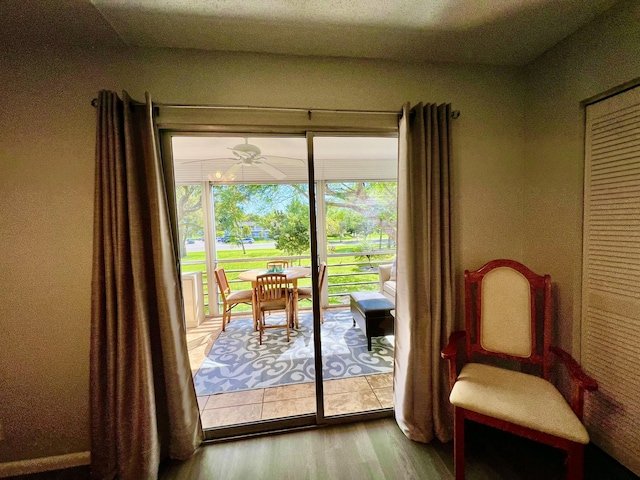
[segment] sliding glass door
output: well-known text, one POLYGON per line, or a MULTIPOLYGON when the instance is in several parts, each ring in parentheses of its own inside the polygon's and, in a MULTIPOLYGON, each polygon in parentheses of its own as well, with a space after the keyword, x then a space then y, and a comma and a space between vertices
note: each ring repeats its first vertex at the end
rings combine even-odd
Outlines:
POLYGON ((395 182, 397 167, 397 138, 366 135, 346 136, 302 132, 298 134, 216 133, 168 133, 164 142, 170 146, 176 189, 185 311, 197 312, 187 326, 187 340, 203 426, 211 438, 321 423, 346 415, 391 409, 392 330, 368 339, 365 326, 355 323, 350 304, 352 292, 380 293, 378 266, 392 263, 395 249, 395 182), (268 272, 271 260, 283 263, 276 271, 286 275, 291 302, 289 310, 265 312, 265 325, 290 323, 289 342, 284 328, 265 329, 261 344, 256 327, 262 317, 254 294, 258 275, 268 272))

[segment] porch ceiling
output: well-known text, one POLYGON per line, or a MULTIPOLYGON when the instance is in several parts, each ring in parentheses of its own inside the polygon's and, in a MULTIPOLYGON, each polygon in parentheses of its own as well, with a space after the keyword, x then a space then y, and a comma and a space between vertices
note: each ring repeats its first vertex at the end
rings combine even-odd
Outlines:
MULTIPOLYGON (((173 154, 176 184, 196 183, 207 181, 218 183, 294 183, 307 182, 307 162, 306 139, 302 137, 256 137, 246 138, 247 143, 260 147, 262 161, 282 172, 286 177, 278 179, 255 165, 243 165, 233 172, 233 179, 224 175, 231 167, 240 162, 231 149, 235 146, 245 143, 245 137, 197 136, 181 136, 173 138, 173 154), (289 162, 291 158, 300 160, 297 164, 289 162)), ((314 142, 314 171, 316 180, 335 181, 339 182, 354 181, 395 180, 397 176, 397 139, 386 137, 315 137, 314 142)))

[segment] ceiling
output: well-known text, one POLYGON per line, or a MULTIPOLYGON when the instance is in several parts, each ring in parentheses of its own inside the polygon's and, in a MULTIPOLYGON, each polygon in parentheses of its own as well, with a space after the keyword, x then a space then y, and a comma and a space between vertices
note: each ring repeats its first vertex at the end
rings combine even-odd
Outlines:
POLYGON ((618 0, 57 0, 3 0, 0 18, 0 41, 5 44, 160 47, 362 58, 381 58, 394 60, 512 65, 525 65, 613 5, 618 0))
MULTIPOLYGON (((176 184, 190 184, 210 181, 214 183, 306 183, 308 178, 307 163, 307 139, 303 136, 274 136, 246 137, 201 135, 193 136, 178 136, 172 137, 172 154, 176 184), (235 147, 247 142, 259 149, 258 159, 276 169, 284 175, 280 178, 255 165, 242 165, 239 156, 232 153, 235 147), (231 176, 229 171, 234 165, 238 165, 231 176)), ((314 136, 314 179, 332 182, 373 181, 394 181, 397 176, 397 165, 398 143, 396 137, 332 136, 314 136)))

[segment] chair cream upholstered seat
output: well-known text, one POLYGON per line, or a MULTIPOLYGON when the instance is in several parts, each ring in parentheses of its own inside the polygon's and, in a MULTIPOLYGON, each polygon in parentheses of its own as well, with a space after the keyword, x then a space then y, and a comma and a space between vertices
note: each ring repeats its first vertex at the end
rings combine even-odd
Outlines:
POLYGON ((396 281, 394 280, 389 280, 385 282, 384 283, 382 291, 382 292, 387 298, 391 298, 395 299, 396 291, 396 281))
POLYGON ((229 303, 250 303, 252 300, 252 290, 241 290, 239 291, 231 292, 226 298, 229 303))
POLYGON ((300 287, 299 286, 298 291, 299 296, 311 297, 312 295, 312 287, 300 287))
POLYGON ((469 363, 460 372, 451 392, 450 400, 453 405, 475 412, 543 432, 586 445, 589 441, 589 436, 585 428, 558 390, 548 381, 540 377, 483 364, 469 363))

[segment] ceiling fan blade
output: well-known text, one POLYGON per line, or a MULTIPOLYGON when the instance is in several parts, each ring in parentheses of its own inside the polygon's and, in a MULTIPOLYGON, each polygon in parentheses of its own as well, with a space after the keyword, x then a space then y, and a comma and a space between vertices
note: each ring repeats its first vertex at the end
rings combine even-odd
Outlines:
POLYGON ((272 166, 267 163, 261 162, 255 162, 252 164, 259 168, 268 173, 275 178, 279 180, 286 178, 286 174, 276 168, 272 166))
POLYGON ((259 158, 272 162, 287 165, 302 166, 305 164, 304 160, 299 159, 291 157, 287 157, 270 155, 263 155, 259 158))
POLYGON ((174 159, 175 162, 183 164, 190 163, 205 162, 227 160, 237 161, 239 159, 232 157, 220 157, 218 158, 210 158, 193 160, 187 159, 184 160, 180 159, 174 159))

